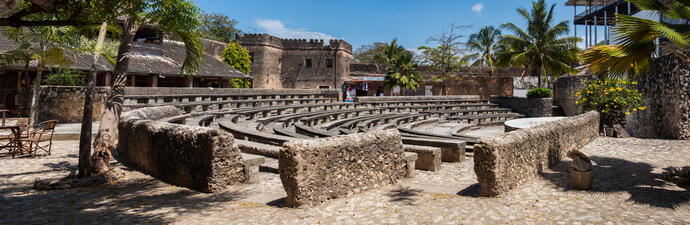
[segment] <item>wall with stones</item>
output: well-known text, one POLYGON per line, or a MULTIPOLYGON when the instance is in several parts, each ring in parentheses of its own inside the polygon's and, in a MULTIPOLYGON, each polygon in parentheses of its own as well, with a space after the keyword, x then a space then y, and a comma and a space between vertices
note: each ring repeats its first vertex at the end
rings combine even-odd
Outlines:
MULTIPOLYGON (((41 121, 56 119, 61 123, 78 123, 82 121, 85 87, 63 86, 53 86, 43 85, 40 92, 38 109, 39 119, 41 121)), ((125 87, 125 95, 148 95, 152 96, 163 95, 195 95, 218 94, 254 95, 277 94, 313 94, 321 97, 336 98, 340 98, 340 91, 335 89, 260 89, 208 88, 189 88, 167 87, 125 87)), ((110 87, 97 87, 94 97, 94 108, 93 115, 94 121, 99 120, 104 107, 104 103, 110 90, 110 87)))
MULTIPOLYGON (((509 96, 513 95, 513 90, 514 88, 513 83, 514 77, 510 76, 470 76, 458 81, 452 81, 448 82, 447 95, 478 95, 483 99, 489 99, 491 95, 502 95, 509 96)), ((434 93, 441 93, 441 85, 437 83, 433 83, 434 93)))
POLYGON ((552 98, 545 98, 529 99, 525 97, 503 96, 492 96, 489 102, 497 104, 501 107, 508 108, 515 112, 522 114, 528 117, 548 117, 553 116, 553 103, 552 98))
POLYGON ((476 100, 481 98, 477 95, 447 95, 445 96, 383 96, 357 97, 357 101, 362 103, 371 102, 395 101, 400 101, 402 102, 409 101, 436 100, 476 100))
POLYGON ((119 126, 119 137, 116 157, 121 162, 129 167, 145 173, 171 184, 185 187, 202 192, 213 192, 223 190, 229 185, 245 181, 244 167, 240 151, 233 147, 234 140, 231 134, 210 128, 181 125, 155 121, 157 119, 181 114, 180 110, 171 106, 164 107, 144 108, 123 113, 119 126))
MULTIPOLYGON (((86 91, 85 87, 67 86, 48 86, 42 85, 39 93, 38 112, 39 121, 43 121, 55 119, 59 121, 59 123, 78 123, 82 121, 85 92, 86 91)), ((110 89, 108 88, 96 87, 93 99, 94 99, 93 118, 99 118, 99 117, 104 109, 104 103, 110 89)))
POLYGON ((639 76, 638 88, 642 95, 647 108, 647 110, 634 112, 626 119, 626 128, 633 137, 653 138, 690 139, 690 65, 675 55, 671 54, 654 60, 651 64, 649 70, 645 73, 639 76))
POLYGON ((557 88, 555 88, 554 92, 554 96, 557 96, 559 104, 563 110, 566 116, 571 116, 578 115, 582 113, 582 111, 575 103, 577 100, 575 93, 585 88, 587 82, 597 79, 592 75, 584 75, 582 76, 564 76, 559 78, 556 83, 557 88))
POLYGON ((181 114, 180 109, 170 106, 147 108, 134 110, 124 113, 118 127, 119 131, 119 137, 116 157, 121 162, 130 167, 172 184, 203 192, 213 192, 223 190, 229 185, 243 182, 245 178, 244 167, 239 150, 233 148, 234 139, 231 134, 210 128, 189 126, 156 121, 158 119, 181 114))
POLYGON ((481 139, 474 145, 474 169, 480 185, 480 196, 495 196, 506 192, 536 177, 542 170, 555 164, 565 157, 566 153, 572 150, 577 150, 598 137, 599 131, 599 114, 595 112, 589 112, 584 114, 551 122, 530 128, 509 132, 493 138, 481 139))
POLYGON ((283 186, 287 194, 285 202, 287 206, 295 207, 305 205, 314 205, 328 200, 351 195, 384 185, 396 183, 397 179, 403 177, 407 174, 406 164, 400 135, 397 130, 391 129, 383 131, 378 131, 312 140, 302 140, 286 143, 280 151, 279 162, 279 171, 283 186))

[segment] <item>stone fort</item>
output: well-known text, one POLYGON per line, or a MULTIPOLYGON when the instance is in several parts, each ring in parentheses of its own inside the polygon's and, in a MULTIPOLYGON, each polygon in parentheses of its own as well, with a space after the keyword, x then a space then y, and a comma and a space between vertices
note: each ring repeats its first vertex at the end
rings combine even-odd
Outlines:
POLYGON ((331 40, 326 44, 323 40, 289 39, 283 39, 266 34, 246 34, 238 36, 238 42, 249 51, 252 60, 251 75, 254 79, 254 88, 339 88, 349 76, 351 63, 353 59, 352 52, 352 45, 343 40, 331 40))

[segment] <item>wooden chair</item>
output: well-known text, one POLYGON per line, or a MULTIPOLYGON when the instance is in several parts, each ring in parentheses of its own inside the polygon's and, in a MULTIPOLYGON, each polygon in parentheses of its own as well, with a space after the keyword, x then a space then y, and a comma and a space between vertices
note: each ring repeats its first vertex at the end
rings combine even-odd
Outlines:
POLYGON ((51 154, 52 144, 52 139, 54 134, 55 128, 58 122, 57 120, 49 120, 34 125, 27 128, 28 137, 22 137, 21 140, 25 146, 28 144, 28 148, 32 156, 36 156, 38 150, 43 150, 49 155, 51 154), (40 145, 44 142, 48 142, 48 144, 40 145))

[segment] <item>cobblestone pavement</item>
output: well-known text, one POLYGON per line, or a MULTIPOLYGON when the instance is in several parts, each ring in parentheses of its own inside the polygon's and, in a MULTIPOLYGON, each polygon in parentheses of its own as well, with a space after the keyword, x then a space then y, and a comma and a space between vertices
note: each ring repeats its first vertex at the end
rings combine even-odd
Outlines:
POLYGON ((478 189, 471 159, 460 163, 444 164, 442 170, 437 172, 417 171, 417 176, 380 189, 336 200, 311 208, 290 209, 280 207, 284 193, 277 171, 277 160, 270 159, 261 167, 260 183, 234 186, 224 193, 205 194, 166 184, 135 171, 128 171, 125 180, 107 186, 45 192, 32 190, 31 186, 36 178, 60 178, 76 169, 78 143, 74 141, 59 141, 55 143, 54 154, 46 157, 13 159, 0 154, 0 224, 111 224, 134 223, 159 224, 166 223, 189 224, 414 224, 485 224, 512 223, 543 224, 598 224, 602 223, 623 224, 690 224, 690 191, 659 179, 665 168, 672 166, 690 166, 690 141, 599 138, 581 150, 591 156, 596 165, 595 183, 592 191, 578 191, 569 189, 567 170, 570 162, 565 160, 533 181, 497 198, 474 197, 478 189))

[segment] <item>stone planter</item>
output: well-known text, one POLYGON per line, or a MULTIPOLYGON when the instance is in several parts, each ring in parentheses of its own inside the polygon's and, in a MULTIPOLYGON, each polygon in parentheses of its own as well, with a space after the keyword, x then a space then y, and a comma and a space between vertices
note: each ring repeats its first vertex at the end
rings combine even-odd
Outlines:
POLYGON ((578 171, 571 168, 570 173, 571 180, 571 184, 574 189, 583 190, 587 190, 591 189, 593 178, 594 173, 593 170, 588 170, 590 171, 584 172, 578 171))

